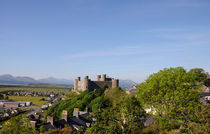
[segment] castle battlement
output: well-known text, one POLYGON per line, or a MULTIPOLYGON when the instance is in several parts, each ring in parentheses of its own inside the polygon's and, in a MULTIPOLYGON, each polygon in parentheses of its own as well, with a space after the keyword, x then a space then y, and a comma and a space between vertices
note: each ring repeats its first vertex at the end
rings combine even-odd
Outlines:
POLYGON ((119 80, 117 79, 107 77, 106 74, 102 74, 104 75, 97 75, 97 77, 96 81, 91 81, 88 76, 85 76, 83 80, 82 81, 80 77, 78 77, 78 78, 74 80, 74 89, 82 90, 82 91, 87 89, 91 91, 95 89, 103 88, 106 84, 109 88, 111 87, 113 88, 119 86, 119 80))

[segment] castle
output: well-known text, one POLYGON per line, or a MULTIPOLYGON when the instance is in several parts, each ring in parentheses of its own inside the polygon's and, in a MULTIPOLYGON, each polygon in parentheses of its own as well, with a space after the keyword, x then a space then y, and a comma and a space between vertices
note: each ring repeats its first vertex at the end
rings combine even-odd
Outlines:
POLYGON ((95 89, 99 89, 104 87, 106 84, 110 89, 110 87, 115 88, 113 87, 118 87, 119 85, 119 80, 117 79, 106 77, 106 74, 101 75, 103 76, 99 75, 97 75, 97 81, 92 81, 87 77, 89 76, 85 76, 85 77, 82 81, 79 76, 78 78, 74 80, 74 89, 82 90, 83 91, 87 89, 87 90, 91 91, 95 89))

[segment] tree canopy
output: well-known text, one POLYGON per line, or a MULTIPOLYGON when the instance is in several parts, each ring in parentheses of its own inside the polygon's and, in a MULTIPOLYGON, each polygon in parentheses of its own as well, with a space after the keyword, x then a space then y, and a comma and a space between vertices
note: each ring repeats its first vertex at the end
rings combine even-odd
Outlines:
POLYGON ((190 69, 189 73, 193 75, 194 75, 195 80, 198 82, 204 83, 206 81, 207 75, 204 70, 205 69, 199 68, 192 68, 194 69, 190 69))
POLYGON ((106 133, 113 134, 123 134, 121 133, 127 134, 140 133, 142 129, 144 126, 143 122, 144 122, 145 113, 137 99, 132 95, 128 95, 123 91, 119 88, 110 88, 105 91, 105 95, 104 99, 108 101, 105 101, 110 103, 108 107, 95 111, 92 116, 96 119, 96 122, 92 123, 92 124, 91 128, 88 128, 87 133, 94 134, 102 134, 106 133))
POLYGON ((0 131, 0 134, 35 134, 37 133, 31 126, 28 119, 24 117, 20 116, 16 116, 18 117, 14 117, 9 120, 8 121, 4 123, 3 127, 0 131))
POLYGON ((149 76, 147 80, 139 85, 138 86, 137 91, 137 95, 138 99, 142 105, 146 108, 151 108, 155 113, 154 117, 158 120, 161 125, 162 126, 169 129, 180 123, 184 122, 184 123, 192 121, 194 116, 194 110, 198 107, 200 106, 200 94, 198 91, 199 86, 197 83, 197 78, 192 71, 188 72, 183 68, 182 67, 178 67, 176 68, 172 68, 160 70, 160 71, 149 76))

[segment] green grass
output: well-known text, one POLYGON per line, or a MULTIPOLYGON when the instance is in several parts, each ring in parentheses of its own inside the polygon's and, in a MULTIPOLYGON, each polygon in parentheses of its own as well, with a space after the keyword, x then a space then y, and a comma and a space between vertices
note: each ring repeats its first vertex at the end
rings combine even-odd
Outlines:
POLYGON ((67 89, 63 89, 49 88, 43 88, 29 87, 0 87, 0 92, 15 91, 28 91, 43 92, 52 92, 56 93, 65 94, 69 92, 71 90, 67 89))
POLYGON ((46 101, 40 100, 43 98, 48 98, 46 97, 36 97, 22 96, 8 96, 10 100, 19 101, 29 101, 36 105, 36 106, 33 107, 39 107, 44 104, 48 102, 46 101))
POLYGON ((28 91, 43 92, 52 92, 56 93, 65 94, 69 92, 73 87, 74 86, 70 86, 55 84, 32 84, 30 85, 25 86, 23 85, 18 86, 4 85, 0 85, 0 94, 1 92, 14 91, 28 91))

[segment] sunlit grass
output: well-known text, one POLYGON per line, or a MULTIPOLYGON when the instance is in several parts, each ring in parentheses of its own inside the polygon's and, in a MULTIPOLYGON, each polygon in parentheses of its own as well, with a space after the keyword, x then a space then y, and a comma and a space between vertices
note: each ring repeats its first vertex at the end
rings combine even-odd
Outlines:
POLYGON ((36 97, 32 96, 34 97, 26 96, 8 96, 10 100, 19 101, 27 101, 31 102, 35 105, 37 105, 34 107, 39 107, 44 104, 48 102, 46 101, 44 101, 41 99, 46 98, 48 97, 44 97, 34 96, 36 97))

